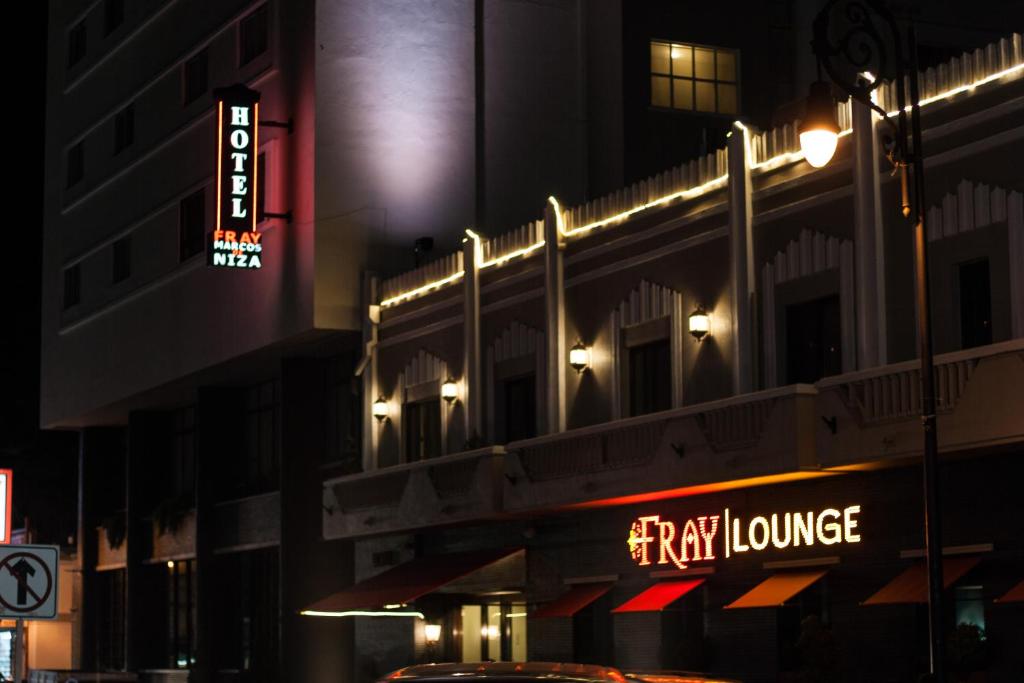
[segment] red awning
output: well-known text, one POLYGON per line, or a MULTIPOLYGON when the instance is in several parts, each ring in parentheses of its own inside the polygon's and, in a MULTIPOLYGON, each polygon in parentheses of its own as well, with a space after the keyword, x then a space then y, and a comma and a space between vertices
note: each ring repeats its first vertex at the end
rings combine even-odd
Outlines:
POLYGON ((684 580, 661 582, 650 587, 625 603, 612 610, 613 613, 619 613, 657 611, 663 610, 669 605, 682 597, 703 583, 705 579, 688 579, 684 580))
MULTIPOLYGON (((914 604, 927 602, 927 570, 925 562, 919 561, 907 569, 861 604, 865 605, 892 604, 914 604)), ((980 562, 981 558, 975 556, 943 557, 942 567, 943 579, 943 586, 946 590, 955 582, 980 562)))
POLYGON ((368 579, 318 601, 302 610, 302 614, 336 615, 344 612, 381 609, 387 605, 401 605, 412 601, 462 577, 520 551, 520 548, 506 549, 422 557, 392 568, 368 579))
POLYGON ((613 582, 595 582, 575 585, 555 600, 543 605, 530 615, 534 618, 571 617, 588 605, 609 591, 614 584, 613 582))
POLYGON ((739 608, 774 607, 781 606, 788 600, 820 579, 826 574, 828 570, 812 570, 808 571, 797 571, 781 572, 766 579, 749 591, 725 607, 726 609, 739 608))
POLYGON ((1005 594, 995 601, 999 603, 1014 602, 1024 602, 1024 580, 1012 588, 1005 594))

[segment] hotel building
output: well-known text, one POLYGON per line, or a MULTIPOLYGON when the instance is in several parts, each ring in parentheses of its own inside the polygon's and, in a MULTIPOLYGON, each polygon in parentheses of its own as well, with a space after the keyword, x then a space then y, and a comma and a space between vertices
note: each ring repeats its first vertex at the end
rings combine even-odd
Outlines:
MULTIPOLYGON (((857 103, 836 105, 842 133, 834 162, 815 170, 802 159, 793 120, 814 69, 806 45, 814 3, 758 3, 738 33, 728 10, 617 2, 181 1, 108 2, 51 3, 43 300, 42 426, 80 430, 80 526, 71 669, 114 672, 142 681, 367 681, 414 661, 530 659, 592 661, 628 669, 701 669, 756 682, 797 674, 816 656, 835 661, 848 678, 914 679, 925 658, 920 405, 910 233, 880 144, 881 121, 857 103), (232 268, 216 259, 217 241, 259 244, 260 267, 232 268)), ((1024 149, 1024 51, 1019 34, 982 36, 956 33, 978 49, 952 52, 942 32, 925 33, 937 58, 922 76, 949 625, 963 662, 1000 680, 1019 672, 1024 538, 1018 499, 1024 419, 1024 187, 1017 161, 1024 149)), ((881 86, 879 105, 894 108, 892 86, 881 86)))

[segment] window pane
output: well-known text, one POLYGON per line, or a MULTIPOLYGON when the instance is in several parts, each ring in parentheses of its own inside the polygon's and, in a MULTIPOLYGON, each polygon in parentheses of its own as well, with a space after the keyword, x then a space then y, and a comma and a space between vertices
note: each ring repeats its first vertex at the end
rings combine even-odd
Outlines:
POLYGON ((501 609, 500 605, 487 605, 486 609, 487 621, 485 635, 487 646, 487 659, 495 661, 503 661, 501 643, 502 645, 502 622, 501 609))
POLYGON ((87 46, 86 43, 86 28, 84 20, 72 28, 68 34, 68 41, 67 64, 69 68, 73 66, 83 59, 86 53, 87 46))
POLYGON ((713 80, 715 78, 714 63, 714 50, 703 48, 694 48, 694 59, 696 76, 697 78, 713 80))
POLYGON ((971 348, 992 343, 991 304, 991 295, 989 265, 988 259, 977 261, 959 265, 959 284, 961 339, 962 349, 971 348))
POLYGON ((265 52, 267 47, 267 6, 264 5, 242 20, 240 30, 241 51, 240 56, 240 65, 244 65, 265 52))
POLYGON ((124 0, 106 0, 105 5, 105 33, 109 34, 122 24, 124 17, 124 0))
POLYGON ((207 88, 207 55, 205 49, 186 62, 184 66, 184 103, 189 104, 206 92, 207 88))
POLYGON ((181 201, 179 218, 180 260, 184 260, 203 251, 205 234, 205 196, 203 190, 199 190, 181 201))
MULTIPOLYGON (((523 616, 514 616, 509 619, 511 628, 511 660, 517 662, 527 661, 527 619, 523 616)), ((524 615, 527 611, 527 607, 525 603, 513 603, 510 607, 510 615, 524 615)))
POLYGON ((732 114, 737 113, 737 87, 732 84, 720 84, 717 86, 718 92, 718 112, 732 114))
POLYGON ((681 76, 692 77, 693 73, 693 60, 692 49, 690 46, 675 44, 672 47, 672 73, 676 76, 681 76))
POLYGON ((461 618, 462 662, 481 662, 482 627, 481 607, 477 605, 466 605, 461 608, 461 618))
POLYGON ((841 344, 839 298, 837 294, 820 299, 786 306, 787 383, 814 383, 823 377, 841 373, 841 344))
POLYGON ((651 43, 651 73, 657 73, 670 74, 669 51, 669 45, 662 43, 651 43))
POLYGON ((978 586, 955 587, 955 621, 957 626, 966 625, 976 627, 984 632, 985 626, 984 599, 983 588, 978 586))
POLYGON ((735 56, 732 51, 724 50, 718 50, 716 54, 717 60, 717 80, 735 82, 736 80, 736 71, 735 56))
POLYGON ((716 111, 715 100, 715 84, 711 82, 706 82, 698 81, 696 84, 696 109, 699 111, 712 112, 716 111))
POLYGON ((126 236, 114 242, 112 248, 112 282, 117 283, 127 279, 131 273, 131 249, 130 236, 126 236))
POLYGON ((80 141, 68 150, 67 159, 67 187, 71 187, 81 181, 84 176, 84 141, 80 141))
POLYGON ((535 379, 533 375, 529 375, 513 379, 505 380, 504 385, 505 419, 505 441, 513 441, 529 438, 536 436, 536 394, 535 379))
POLYGON ((689 79, 673 79, 673 105, 675 109, 693 110, 694 106, 693 93, 693 81, 689 79))
POLYGON ((80 263, 69 267, 64 270, 63 304, 64 310, 78 304, 80 300, 80 263))
POLYGON ((629 391, 630 415, 635 416, 668 409, 671 405, 670 371, 671 366, 670 345, 667 338, 629 349, 629 391))
POLYGON ((651 81, 651 103, 653 106, 666 107, 671 107, 670 92, 670 81, 669 77, 652 76, 651 81))

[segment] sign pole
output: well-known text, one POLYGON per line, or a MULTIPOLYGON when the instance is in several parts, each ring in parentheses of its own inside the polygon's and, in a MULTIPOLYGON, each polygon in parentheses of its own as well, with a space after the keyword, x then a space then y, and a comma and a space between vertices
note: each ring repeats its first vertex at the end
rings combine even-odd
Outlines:
POLYGON ((27 672, 25 668, 27 656, 27 652, 25 646, 25 628, 23 618, 16 619, 15 637, 14 660, 12 670, 15 683, 19 683, 24 680, 27 680, 27 672))

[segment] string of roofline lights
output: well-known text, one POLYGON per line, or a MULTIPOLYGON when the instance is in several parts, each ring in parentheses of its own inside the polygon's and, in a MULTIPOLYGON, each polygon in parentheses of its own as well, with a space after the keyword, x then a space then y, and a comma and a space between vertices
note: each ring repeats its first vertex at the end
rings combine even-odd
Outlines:
MULTIPOLYGON (((556 198, 552 196, 547 199, 554 209, 559 235, 570 237, 623 221, 638 213, 665 205, 675 201, 691 199, 725 186, 728 180, 727 172, 700 185, 676 191, 608 217, 569 229, 565 225, 565 214, 556 198)), ((805 159, 801 149, 782 153, 760 162, 755 162, 750 144, 750 130, 741 122, 736 120, 733 124, 743 131, 745 142, 745 153, 750 170, 770 170, 805 159)), ((974 89, 1024 69, 1024 61, 975 81, 920 100, 922 107, 974 89)), ((465 269, 380 301, 380 307, 390 307, 438 289, 463 278, 465 274, 465 269)), ((479 269, 502 265, 521 256, 526 256, 545 246, 545 239, 487 260, 480 260, 479 269)), ((480 236, 471 229, 467 229, 466 234, 477 243, 478 254, 482 253, 480 236)), ((839 131, 839 138, 852 133, 852 126, 839 131)), ((887 112, 887 116, 897 116, 899 109, 887 112)), ((904 110, 909 112, 913 106, 907 105, 904 110)), ((870 73, 865 73, 866 77, 873 78, 870 73)))

